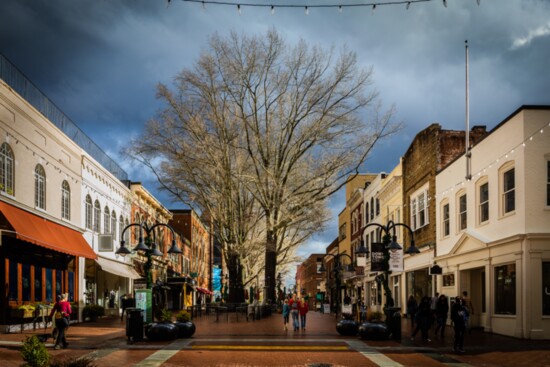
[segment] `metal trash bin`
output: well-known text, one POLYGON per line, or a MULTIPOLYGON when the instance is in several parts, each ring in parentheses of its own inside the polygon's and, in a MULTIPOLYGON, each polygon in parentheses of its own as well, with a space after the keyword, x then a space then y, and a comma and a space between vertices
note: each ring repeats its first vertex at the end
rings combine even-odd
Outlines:
POLYGON ((130 342, 140 341, 144 339, 144 325, 143 320, 144 314, 144 310, 137 308, 126 308, 127 315, 126 322, 126 336, 130 342))

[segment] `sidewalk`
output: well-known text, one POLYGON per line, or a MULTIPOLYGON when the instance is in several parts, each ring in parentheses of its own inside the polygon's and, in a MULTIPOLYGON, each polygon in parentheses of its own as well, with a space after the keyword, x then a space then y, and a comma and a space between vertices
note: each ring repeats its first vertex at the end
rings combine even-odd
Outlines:
MULTIPOLYGON (((550 341, 533 341, 517 339, 484 332, 480 330, 475 330, 465 336, 465 355, 455 356, 452 350, 453 331, 451 327, 447 327, 445 340, 433 339, 430 343, 420 341, 418 335, 415 341, 410 340, 410 320, 402 319, 402 337, 400 341, 389 340, 383 341, 363 341, 363 342, 396 360, 418 354, 448 355, 455 359, 473 366, 550 366, 550 341)), ((228 321, 225 316, 216 321, 216 316, 202 316, 193 320, 196 326, 196 333, 188 342, 195 345, 223 339, 223 344, 244 344, 238 340, 248 340, 246 343, 281 344, 291 343, 305 345, 323 340, 330 340, 335 343, 358 339, 354 337, 343 337, 336 332, 336 317, 311 311, 308 315, 308 323, 305 331, 284 331, 282 317, 279 313, 257 321, 248 321, 239 315, 239 322, 234 314, 230 315, 228 321)), ((67 335, 70 349, 57 351, 52 350, 52 354, 61 353, 68 356, 80 356, 92 352, 101 355, 101 350, 130 350, 135 357, 137 350, 157 350, 162 349, 172 342, 137 342, 132 345, 128 344, 125 333, 126 323, 115 317, 104 317, 93 323, 89 322, 71 325, 67 335)), ((0 357, 5 361, 5 353, 16 352, 25 338, 35 334, 42 334, 44 329, 31 330, 0 335, 0 357)), ((52 342, 50 338, 46 345, 52 347, 52 342)))

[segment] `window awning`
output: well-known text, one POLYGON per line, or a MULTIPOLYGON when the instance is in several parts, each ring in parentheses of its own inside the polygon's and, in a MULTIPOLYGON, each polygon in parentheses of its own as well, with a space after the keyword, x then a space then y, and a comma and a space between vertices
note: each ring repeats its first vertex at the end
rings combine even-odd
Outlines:
POLYGON ((96 261, 102 270, 112 274, 131 279, 137 279, 141 277, 130 264, 128 264, 109 259, 99 256, 96 261))
POLYGON ((200 287, 196 287, 196 289, 199 293, 208 294, 212 295, 213 293, 213 292, 205 288, 200 287))
POLYGON ((15 233, 17 238, 23 241, 27 242, 59 252, 75 256, 83 257, 96 260, 97 256, 93 250, 88 244, 80 232, 69 228, 23 210, 4 202, 0 201, 0 211, 7 220, 9 225, 15 233))

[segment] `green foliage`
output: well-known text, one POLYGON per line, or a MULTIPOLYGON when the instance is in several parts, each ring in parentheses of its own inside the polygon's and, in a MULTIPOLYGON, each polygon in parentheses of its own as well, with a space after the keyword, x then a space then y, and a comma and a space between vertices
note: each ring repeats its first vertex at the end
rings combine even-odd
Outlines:
POLYGON ((59 361, 55 361, 49 366, 52 367, 96 367, 95 360, 89 357, 83 357, 81 358, 71 358, 59 361))
POLYGON ((94 304, 89 304, 91 305, 86 305, 83 309, 83 317, 86 318, 94 319, 105 315, 105 311, 104 307, 94 304))
POLYGON ((161 322, 171 322, 172 320, 172 312, 164 308, 159 311, 158 318, 161 322))
POLYGON ((176 316, 176 320, 180 322, 187 322, 191 320, 191 316, 190 313, 184 310, 181 310, 176 316))
POLYGON ((27 367, 45 367, 49 366, 50 359, 51 357, 48 351, 42 342, 38 338, 35 334, 34 336, 27 337, 24 342, 21 351, 22 358, 26 362, 24 366, 27 367))
POLYGON ((381 321, 382 321, 384 317, 384 315, 382 312, 376 311, 371 311, 369 310, 366 317, 368 322, 381 321))

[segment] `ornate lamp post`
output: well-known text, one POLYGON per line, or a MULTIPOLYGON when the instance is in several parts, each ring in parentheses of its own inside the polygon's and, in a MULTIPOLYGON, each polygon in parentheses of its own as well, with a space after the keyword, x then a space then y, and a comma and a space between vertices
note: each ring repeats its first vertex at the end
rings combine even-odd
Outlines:
POLYGON ((123 257, 129 254, 133 251, 142 253, 146 256, 147 260, 144 266, 144 268, 146 275, 147 287, 148 289, 152 288, 152 275, 151 271, 152 267, 152 257, 155 256, 159 257, 164 255, 158 250, 157 246, 154 242, 154 231, 156 228, 165 227, 169 229, 172 234, 172 243, 170 248, 168 251, 169 254, 181 254, 182 250, 177 246, 175 233, 172 227, 167 224, 161 223, 154 224, 150 227, 144 222, 142 223, 131 223, 124 228, 121 234, 120 246, 115 253, 123 257), (138 243, 133 250, 128 249, 125 244, 124 235, 126 230, 137 225, 140 229, 140 233, 138 243), (145 232, 145 239, 143 236, 143 232, 145 232))
MULTIPOLYGON (((336 317, 337 319, 341 303, 340 298, 340 289, 341 291, 340 277, 341 271, 345 269, 346 271, 354 272, 355 268, 353 264, 353 259, 350 255, 343 253, 331 254, 329 253, 324 256, 330 256, 334 259, 335 263, 334 271, 335 275, 336 299, 335 298, 336 310, 336 317), (344 269, 341 259, 345 257, 349 258, 350 262, 344 269)), ((362 242, 359 249, 357 249, 356 254, 366 254, 367 250, 362 242)), ((325 273, 326 269, 324 262, 322 262, 319 271, 325 273)))
MULTIPOLYGON (((382 240, 382 247, 383 258, 381 262, 381 269, 384 273, 377 276, 377 280, 381 281, 386 295, 385 300, 384 309, 388 326, 394 338, 401 339, 400 316, 395 316, 396 312, 401 308, 394 308, 395 304, 389 284, 389 276, 391 273, 390 264, 390 255, 392 251, 402 250, 402 246, 397 243, 396 231, 396 227, 400 226, 404 227, 410 232, 411 240, 410 246, 404 252, 411 255, 419 253, 414 241, 414 234, 411 228, 407 225, 403 223, 396 223, 390 220, 386 226, 378 223, 369 223, 362 228, 361 237, 361 246, 364 247, 364 231, 368 228, 374 226, 380 228, 383 233, 382 240), (394 320, 395 317, 399 317, 399 320, 394 320)), ((372 263, 372 255, 371 257, 371 265, 372 263)))

